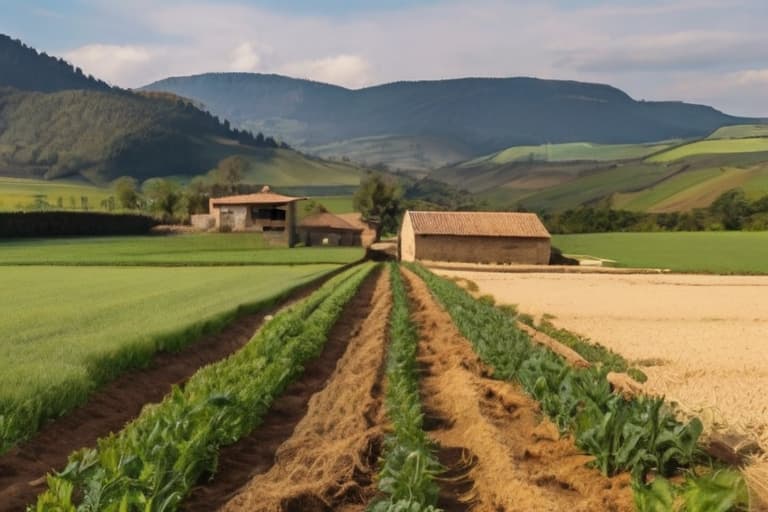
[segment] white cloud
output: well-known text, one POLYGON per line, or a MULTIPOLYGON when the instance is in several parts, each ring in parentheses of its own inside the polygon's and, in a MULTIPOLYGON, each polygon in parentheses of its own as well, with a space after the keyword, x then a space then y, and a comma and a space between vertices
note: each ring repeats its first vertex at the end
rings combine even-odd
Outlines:
POLYGON ((260 62, 261 62, 261 58, 255 44, 248 42, 244 42, 236 47, 232 53, 232 59, 230 67, 231 71, 251 72, 257 70, 260 62))
POLYGON ((749 115, 768 115, 768 89, 751 86, 738 93, 710 87, 728 78, 730 84, 738 84, 736 73, 746 82, 762 81, 760 70, 768 68, 768 34, 763 25, 768 16, 768 3, 763 0, 691 0, 632 2, 601 1, 586 7, 566 6, 566 0, 448 0, 431 4, 332 16, 308 15, 255 7, 242 0, 151 1, 93 0, 94 13, 104 26, 111 22, 122 33, 138 34, 128 45, 89 45, 66 54, 86 71, 122 85, 134 87, 169 76, 232 70, 283 73, 353 87, 399 80, 435 79, 468 76, 533 76, 610 83, 638 98, 682 100, 709 103, 728 112, 749 115))
POLYGON ((288 63, 284 65, 279 69, 281 73, 300 78, 304 78, 341 85, 351 88, 359 88, 371 83, 370 73, 371 67, 363 58, 353 55, 339 55, 331 57, 288 63))
POLYGON ((147 64, 153 57, 152 52, 147 48, 140 46, 122 45, 92 44, 77 48, 66 53, 65 58, 77 66, 83 68, 86 72, 106 81, 119 84, 129 79, 132 74, 140 67, 147 64))

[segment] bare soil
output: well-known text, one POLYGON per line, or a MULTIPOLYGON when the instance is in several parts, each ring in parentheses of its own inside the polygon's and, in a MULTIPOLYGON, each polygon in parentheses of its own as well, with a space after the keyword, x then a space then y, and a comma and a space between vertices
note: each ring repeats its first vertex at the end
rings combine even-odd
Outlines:
POLYGON ((509 511, 632 511, 633 506, 629 475, 623 474, 609 479, 585 464, 593 459, 576 449, 569 437, 560 438, 555 426, 543 417, 537 404, 523 393, 517 385, 488 378, 488 371, 479 360, 467 340, 461 336, 450 317, 434 300, 423 281, 406 270, 406 277, 414 307, 414 319, 420 330, 419 364, 422 370, 421 391, 426 418, 425 425, 440 448, 440 459, 449 469, 441 481, 442 491, 439 505, 446 510, 509 511))
POLYGON ((383 436, 384 413, 382 405, 386 337, 391 298, 387 274, 379 273, 378 277, 368 279, 344 311, 331 333, 323 355, 307 367, 304 377, 278 400, 263 424, 251 436, 222 452, 219 471, 209 485, 198 487, 185 506, 185 510, 268 511, 294 511, 363 510, 376 492, 374 480, 383 436))
POLYGON ((480 293, 493 295, 500 303, 517 304, 520 311, 538 316, 551 313, 555 325, 586 336, 614 350, 641 367, 649 378, 645 387, 647 392, 666 396, 667 400, 676 403, 684 414, 700 416, 708 432, 733 429, 758 441, 764 451, 768 450, 768 354, 768 276, 660 275, 618 275, 508 274, 483 272, 439 271, 440 274, 471 280, 479 286, 480 293))
POLYGON ((144 405, 161 401, 170 391, 173 385, 182 384, 201 367, 220 360, 237 351, 250 340, 266 316, 312 292, 328 275, 295 291, 273 308, 239 318, 217 333, 205 336, 176 353, 158 353, 149 367, 125 373, 88 398, 88 402, 66 415, 47 424, 31 439, 0 456, 0 512, 24 510, 45 487, 44 476, 51 471, 63 469, 70 454, 80 448, 95 446, 98 439, 123 428, 126 423, 138 416, 144 405))

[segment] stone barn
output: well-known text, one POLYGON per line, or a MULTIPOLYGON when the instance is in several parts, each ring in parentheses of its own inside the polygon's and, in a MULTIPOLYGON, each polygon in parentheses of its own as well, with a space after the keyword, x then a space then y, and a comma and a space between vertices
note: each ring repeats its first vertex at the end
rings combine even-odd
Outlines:
POLYGON ((404 261, 431 261, 500 264, 549 264, 552 238, 536 214, 507 212, 464 212, 406 211, 399 234, 399 256, 404 261))
POLYGON ((298 226, 299 240, 308 246, 362 246, 361 236, 363 231, 363 227, 355 226, 343 219, 329 212, 319 212, 308 216, 301 220, 298 226))
POLYGON ((307 198, 288 196, 272 192, 269 186, 264 186, 260 192, 252 194, 229 196, 209 199, 209 221, 213 228, 223 231, 250 231, 263 233, 265 240, 274 245, 293 247, 296 241, 296 202, 307 198))

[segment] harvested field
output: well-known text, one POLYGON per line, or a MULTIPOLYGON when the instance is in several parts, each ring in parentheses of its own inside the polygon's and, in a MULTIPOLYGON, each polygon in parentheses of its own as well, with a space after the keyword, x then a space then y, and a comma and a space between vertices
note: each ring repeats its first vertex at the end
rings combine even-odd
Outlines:
POLYGON ((305 375, 276 401, 264 424, 249 437, 222 452, 219 470, 211 484, 197 488, 183 509, 189 510, 268 511, 291 510, 362 510, 376 492, 374 479, 383 433, 383 371, 387 321, 392 302, 387 275, 380 273, 363 284, 358 294, 346 308, 330 335, 324 354, 307 368, 305 375))
POLYGON ((22 510, 44 489, 44 475, 51 470, 64 468, 71 453, 81 448, 95 445, 98 439, 119 430, 129 421, 137 416, 145 405, 161 401, 170 391, 172 386, 183 383, 200 368, 234 353, 249 341, 266 316, 307 295, 318 286, 316 282, 294 291, 277 306, 239 318, 219 332, 204 337, 177 353, 158 353, 149 367, 124 374, 90 397, 87 402, 70 413, 48 424, 31 439, 0 456, 0 512, 22 510))
POLYGON ((584 465, 593 458, 576 450, 570 437, 560 438, 555 426, 542 416, 538 405, 517 386, 490 378, 466 339, 459 334, 450 317, 434 300, 424 283, 409 271, 405 271, 414 307, 414 318, 422 337, 418 361, 423 371, 421 383, 426 427, 440 446, 439 458, 449 471, 441 481, 442 491, 438 505, 446 510, 511 511, 556 511, 633 510, 629 475, 623 474, 610 479, 584 465))
POLYGON ((479 285, 479 293, 493 295, 501 303, 517 304, 520 311, 538 316, 550 314, 555 316, 553 324, 586 336, 620 353, 648 374, 647 390, 678 403, 683 412, 699 415, 708 429, 731 428, 760 440, 763 450, 768 449, 768 331, 768 277, 681 275, 623 275, 513 274, 449 271, 438 271, 443 275, 468 279, 479 285))

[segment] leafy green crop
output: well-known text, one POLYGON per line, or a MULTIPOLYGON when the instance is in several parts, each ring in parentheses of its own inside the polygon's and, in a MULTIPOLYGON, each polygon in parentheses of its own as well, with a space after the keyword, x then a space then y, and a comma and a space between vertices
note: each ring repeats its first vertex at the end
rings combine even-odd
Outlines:
MULTIPOLYGON (((494 378, 518 381, 525 390, 540 402, 543 410, 563 432, 572 431, 577 446, 595 456, 594 464, 603 474, 612 475, 622 471, 632 471, 638 509, 642 511, 670 511, 670 497, 675 492, 662 479, 690 466, 701 457, 697 443, 702 430, 702 423, 696 417, 685 425, 678 421, 659 397, 639 397, 628 400, 612 392, 606 378, 609 365, 594 366, 587 369, 577 369, 570 366, 561 358, 543 347, 532 345, 526 334, 518 329, 512 317, 481 301, 477 301, 451 281, 438 277, 419 265, 409 264, 408 267, 424 279, 433 294, 449 313, 461 332, 473 345, 480 358, 494 369, 494 378), (649 474, 657 475, 650 487, 644 484, 649 474)), ((738 472, 717 473, 687 480, 684 493, 687 510, 692 512, 727 511, 742 504, 744 482, 738 472)))
POLYGON ((216 473, 218 448, 235 442, 259 425, 274 399, 302 372, 304 363, 320 354, 329 331, 365 277, 369 275, 374 266, 370 263, 357 266, 331 279, 308 298, 278 315, 261 329, 245 347, 227 359, 199 370, 183 388, 177 387, 161 403, 145 407, 140 416, 119 433, 100 440, 96 449, 85 449, 73 454, 67 467, 60 473, 48 476, 48 490, 39 497, 36 511, 89 512, 174 511, 191 487, 205 475, 216 473))
POLYGON ((634 499, 637 512, 665 512, 676 511, 699 512, 726 512, 736 510, 747 510, 749 501, 748 492, 744 481, 738 471, 726 469, 719 469, 702 475, 688 474, 681 485, 676 485, 669 480, 658 476, 648 485, 641 484, 637 481, 633 482, 634 499))
POLYGON ((426 512, 439 510, 435 507, 439 489, 433 478, 442 470, 435 456, 433 445, 423 429, 423 414, 421 409, 416 362, 418 335, 416 328, 410 319, 408 302, 402 278, 396 264, 390 264, 390 277, 393 295, 393 305, 390 323, 391 344, 388 355, 386 372, 387 382, 386 404, 388 416, 395 430, 385 438, 383 459, 379 474, 379 489, 386 497, 373 503, 370 510, 374 512, 395 511, 426 512))

